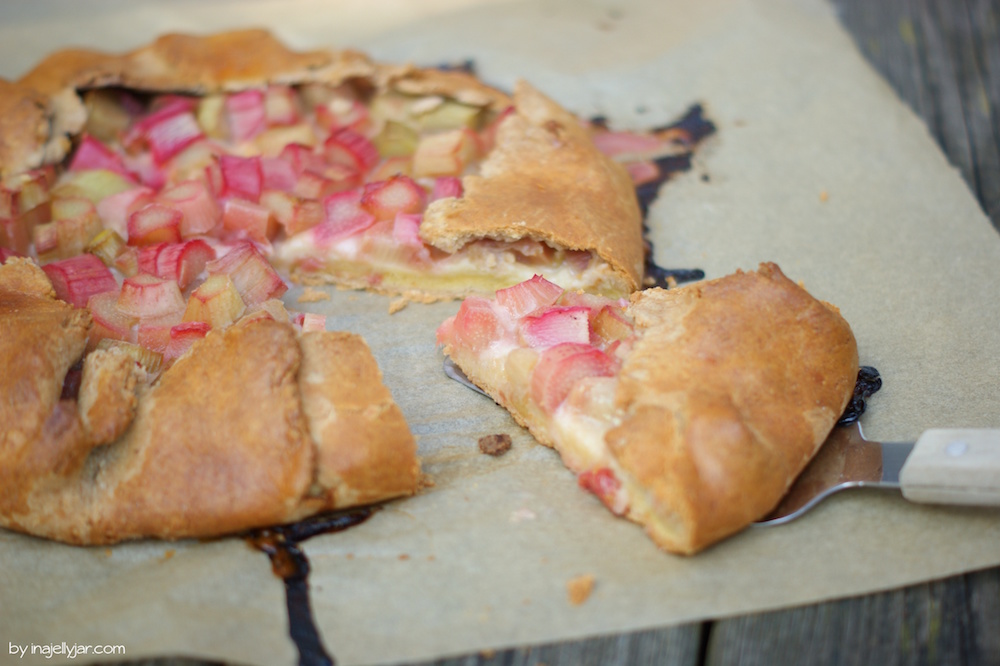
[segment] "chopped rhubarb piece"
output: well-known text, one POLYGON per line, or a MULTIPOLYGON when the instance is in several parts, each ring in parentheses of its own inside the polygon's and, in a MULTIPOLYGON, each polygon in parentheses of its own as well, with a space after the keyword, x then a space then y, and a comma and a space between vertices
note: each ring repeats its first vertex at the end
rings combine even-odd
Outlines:
POLYGON ((205 240, 193 239, 177 243, 165 243, 144 247, 139 251, 138 265, 140 270, 160 278, 177 281, 179 288, 183 290, 200 275, 209 261, 215 259, 216 252, 205 240))
POLYGON ((413 158, 414 175, 418 177, 457 176, 461 175, 465 169, 479 154, 479 139, 475 132, 464 128, 426 136, 421 139, 413 158))
POLYGON ((647 160, 626 162, 624 165, 632 179, 634 185, 637 186, 656 181, 661 177, 660 169, 655 162, 647 160))
POLYGON ((129 215, 127 222, 127 234, 128 244, 135 246, 150 245, 160 243, 180 242, 181 238, 181 228, 182 214, 180 210, 160 204, 153 203, 147 205, 129 215))
POLYGON ((266 127, 266 117, 263 91, 252 89, 228 95, 224 103, 225 112, 232 139, 237 142, 249 140, 266 127))
POLYGON ((228 135, 228 130, 226 126, 225 107, 225 94, 209 94, 200 98, 195 111, 197 122, 207 136, 216 139, 225 139, 228 135))
POLYGON ((12 249, 0 245, 0 266, 12 257, 25 256, 12 249))
POLYGON ((368 175, 368 180, 372 182, 376 181, 385 180, 397 175, 412 176, 412 157, 390 157, 381 161, 368 175))
POLYGON ((314 240, 320 247, 328 247, 340 240, 369 228, 376 222, 375 216, 361 207, 362 190, 356 189, 330 195, 323 200, 325 218, 323 223, 311 229, 314 240))
POLYGON ((136 247, 126 246, 117 256, 114 260, 113 267, 126 277, 130 277, 135 275, 139 272, 138 265, 138 257, 139 253, 136 247))
POLYGON ((591 334, 589 318, 590 309, 585 307, 556 307, 548 309, 537 315, 528 315, 521 320, 519 330, 522 338, 528 346, 538 349, 549 347, 562 343, 589 344, 591 334))
POLYGON ((223 228, 260 243, 267 243, 277 233, 278 227, 277 223, 267 207, 239 199, 231 199, 223 202, 223 228))
POLYGON ((77 256, 47 264, 42 267, 53 286, 57 297, 78 308, 86 307, 90 297, 96 294, 118 290, 118 285, 112 273, 104 263, 94 255, 85 253, 77 256))
POLYGON ((578 478, 579 486, 589 491, 598 497, 608 507, 613 508, 615 497, 621 487, 621 483, 609 468, 603 467, 582 472, 578 478))
POLYGON ((223 188, 220 196, 227 197, 236 197, 255 203, 259 201, 263 181, 260 156, 246 157, 225 154, 219 157, 219 164, 221 172, 223 188))
POLYGON ((396 242, 402 245, 413 247, 419 247, 423 248, 423 242, 419 235, 419 227, 422 221, 422 214, 410 214, 401 212, 396 215, 393 225, 393 237, 396 242))
POLYGON ((171 312, 163 315, 152 317, 140 317, 137 326, 137 342, 144 347, 156 352, 164 352, 170 341, 170 333, 173 327, 182 323, 182 312, 171 312))
POLYGON ((479 124, 482 112, 482 107, 469 105, 453 100, 436 97, 430 97, 412 104, 410 110, 422 131, 430 132, 463 128, 475 129, 479 124))
POLYGON ((154 195, 154 191, 150 187, 140 186, 108 196, 96 204, 97 213, 105 227, 113 230, 123 238, 127 236, 127 226, 128 216, 133 212, 152 202, 154 195))
POLYGON ((156 164, 162 164, 192 143, 205 137, 192 111, 195 102, 176 97, 151 114, 134 124, 125 140, 127 145, 137 139, 144 142, 148 145, 156 164))
POLYGON ((361 200, 361 206, 375 217, 378 221, 394 219, 399 213, 421 213, 426 204, 426 191, 414 180, 406 176, 398 175, 384 181, 375 182, 365 185, 361 200))
POLYGON ((630 338, 633 333, 633 326, 626 318, 622 309, 613 305, 607 305, 600 309, 593 320, 593 331, 602 340, 609 344, 630 338))
POLYGON ((242 315, 246 308, 245 304, 230 276, 225 274, 217 274, 209 277, 191 293, 183 317, 183 321, 199 321, 207 323, 213 328, 218 329, 228 327, 242 315))
POLYGON ((254 137, 252 143, 262 157, 279 157, 287 145, 294 144, 313 146, 317 144, 318 140, 315 129, 311 124, 302 122, 291 125, 277 126, 266 129, 254 137))
POLYGON ((205 337, 210 331, 209 325, 203 322, 185 322, 173 326, 170 330, 168 343, 163 352, 164 361, 168 363, 174 361, 185 353, 199 340, 205 337))
POLYGON ((277 190, 286 192, 290 192, 294 189, 296 181, 296 171, 290 163, 283 159, 275 157, 269 157, 260 159, 260 170, 262 175, 261 186, 261 190, 277 190))
POLYGON ((89 241, 103 229, 93 203, 84 198, 73 197, 53 200, 51 208, 52 223, 37 225, 34 230, 34 240, 39 260, 43 262, 75 256, 83 252, 89 241))
POLYGON ((71 171, 98 169, 111 171, 130 178, 131 176, 121 156, 93 137, 85 135, 81 140, 67 168, 71 171))
POLYGON ((135 155, 126 155, 124 158, 126 165, 130 172, 136 176, 141 184, 158 190, 166 184, 167 180, 167 175, 161 164, 156 162, 152 153, 146 152, 142 152, 135 155))
POLYGON ((279 155, 278 158, 290 164, 297 175, 309 171, 321 174, 326 166, 322 156, 317 153, 308 145, 297 143, 291 143, 286 145, 279 155))
POLYGON ((138 318, 155 318, 177 313, 183 313, 186 304, 176 281, 163 279, 143 273, 124 279, 117 303, 119 308, 123 313, 138 318))
POLYGON ((56 186, 52 190, 53 197, 83 197, 96 204, 105 198, 136 187, 136 182, 129 177, 118 172, 105 169, 89 169, 85 170, 67 172, 56 186))
POLYGON ((18 217, 8 218, 0 217, 0 248, 7 249, 18 255, 24 255, 28 253, 30 247, 32 236, 32 230, 22 217, 18 217))
POLYGON ((294 184, 291 193, 298 197, 305 199, 321 199, 331 194, 349 189, 351 187, 343 187, 336 181, 316 172, 306 171, 301 174, 294 184))
POLYGON ((112 229, 106 228, 95 236, 88 244, 85 251, 94 255, 107 267, 114 266, 116 258, 126 249, 126 243, 122 236, 112 229))
POLYGON ((133 343, 137 341, 136 331, 134 327, 137 322, 137 318, 122 312, 117 305, 119 295, 115 290, 92 295, 87 304, 93 322, 89 335, 88 348, 92 349, 97 346, 99 341, 106 338, 125 341, 133 343))
POLYGON ((344 164, 361 173, 366 173, 379 162, 379 152, 373 143, 363 135, 348 128, 343 128, 335 131, 324 143, 323 152, 326 162, 344 164))
POLYGON ((37 225, 32 229, 32 240, 37 254, 40 260, 51 259, 58 259, 57 253, 59 248, 59 231, 57 222, 50 222, 37 225))
POLYGON ((300 328, 303 332, 316 331, 326 331, 326 317, 315 313, 297 313, 292 320, 293 324, 300 328))
POLYGON ((548 413, 553 413, 569 394, 577 381, 586 377, 601 376, 613 376, 617 368, 616 361, 601 351, 586 344, 564 343, 553 346, 543 352, 532 374, 531 385, 532 400, 548 413))
POLYGON ((505 329, 500 316, 490 301, 480 297, 470 296, 464 300, 450 326, 450 333, 456 344, 474 351, 480 351, 488 347, 491 343, 504 335, 505 329))
POLYGON ((388 120, 379 134, 372 140, 379 153, 382 157, 391 157, 412 156, 416 149, 419 139, 419 134, 415 129, 403 123, 392 120, 388 120))
POLYGON ((205 184, 199 181, 190 180, 181 182, 160 192, 159 199, 171 207, 181 211, 182 217, 180 228, 182 236, 186 237, 192 235, 210 233, 221 220, 221 211, 216 201, 212 196, 205 184))
POLYGON ((546 307, 555 303, 563 293, 564 289, 537 274, 528 280, 496 292, 496 302, 510 313, 511 317, 518 319, 533 312, 541 307, 546 307))
POLYGON ((13 215, 23 215, 49 201, 50 197, 50 190, 55 179, 54 170, 50 167, 36 169, 19 175, 11 185, 16 193, 13 215))
POLYGON ((460 198, 463 194, 463 187, 460 178, 453 176, 442 176, 436 178, 430 194, 429 201, 434 201, 438 199, 451 197, 460 198))
POLYGON ((210 141, 202 139, 193 143, 173 157, 164 168, 165 173, 168 173, 172 182, 204 178, 205 170, 216 163, 218 159, 224 152, 220 146, 210 141))
POLYGON ((314 111, 317 124, 331 132, 340 129, 347 128, 359 133, 365 132, 371 124, 371 118, 367 107, 358 100, 342 96, 337 96, 316 107, 314 111))
POLYGON ((251 242, 243 242, 233 247, 230 251, 207 265, 207 269, 210 275, 219 274, 228 274, 248 307, 271 298, 280 297, 288 287, 256 247, 251 242))
POLYGON ((291 322, 291 317, 280 299, 273 298, 264 301, 251 307, 247 308, 246 312, 238 323, 243 324, 251 323, 258 320, 265 319, 283 322, 291 322))
POLYGON ((593 142, 600 151, 611 157, 638 156, 654 154, 664 146, 663 142, 655 136, 639 134, 625 131, 599 131, 592 135, 593 142))
POLYGON ((83 100, 87 111, 84 132, 95 137, 100 141, 109 143, 118 139, 121 134, 125 132, 135 116, 141 113, 141 104, 132 96, 119 89, 95 89, 85 92, 83 100))
POLYGON ((295 92, 290 86, 272 85, 265 90, 263 103, 265 120, 268 125, 290 125, 298 122, 300 116, 295 92))
POLYGON ((322 203, 316 200, 300 199, 294 195, 283 192, 265 190, 261 196, 261 204, 269 209, 279 224, 284 227, 286 234, 290 236, 313 227, 322 222, 325 214, 322 203))

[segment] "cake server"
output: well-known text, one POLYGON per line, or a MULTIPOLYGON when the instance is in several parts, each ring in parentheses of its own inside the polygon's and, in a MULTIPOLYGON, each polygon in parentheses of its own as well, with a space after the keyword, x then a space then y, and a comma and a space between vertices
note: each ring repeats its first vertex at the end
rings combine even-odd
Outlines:
POLYGON ((780 525, 799 517, 834 493, 850 488, 880 488, 901 491, 905 499, 918 503, 988 506, 1000 506, 1000 429, 931 429, 924 432, 916 442, 876 442, 865 439, 860 424, 856 421, 852 424, 835 426, 817 454, 795 481, 776 509, 755 525, 780 525))

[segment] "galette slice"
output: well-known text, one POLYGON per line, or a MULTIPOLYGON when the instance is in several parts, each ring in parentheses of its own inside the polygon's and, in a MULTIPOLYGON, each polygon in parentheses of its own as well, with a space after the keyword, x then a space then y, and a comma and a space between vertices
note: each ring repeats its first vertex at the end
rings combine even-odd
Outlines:
POLYGON ((557 450, 582 487, 594 493, 611 511, 643 525, 653 540, 667 551, 690 554, 740 530, 772 509, 824 440, 850 399, 858 371, 857 348, 851 329, 835 307, 818 300, 783 275, 775 264, 762 264, 757 272, 740 272, 718 279, 671 290, 652 289, 634 293, 628 302, 569 291, 539 277, 497 292, 494 299, 467 297, 456 315, 438 327, 438 343, 474 383, 487 392, 540 442, 557 450))

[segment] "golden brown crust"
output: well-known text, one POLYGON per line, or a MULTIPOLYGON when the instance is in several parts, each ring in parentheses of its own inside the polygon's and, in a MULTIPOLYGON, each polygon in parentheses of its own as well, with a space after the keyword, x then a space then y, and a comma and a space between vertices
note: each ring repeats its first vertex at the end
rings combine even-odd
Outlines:
POLYGON ((9 176, 42 164, 44 157, 44 147, 49 135, 49 115, 46 97, 31 89, 0 79, 0 181, 9 176))
POLYGON ((419 480, 420 472, 416 457, 416 444, 397 405, 382 381, 382 375, 367 345, 361 337, 350 333, 306 333, 301 340, 305 370, 298 376, 303 406, 309 422, 309 431, 317 446, 320 466, 316 481, 331 506, 337 507, 361 504, 412 492, 419 480))
POLYGON ((767 513, 775 505, 824 440, 850 399, 858 369, 857 347, 851 330, 835 309, 815 299, 783 275, 775 264, 763 264, 757 272, 742 273, 676 290, 649 290, 635 294, 630 310, 640 334, 621 371, 616 398, 624 420, 606 436, 609 449, 654 508, 641 520, 655 540, 669 550, 691 553, 738 530, 767 513))
POLYGON ((580 121, 526 83, 520 81, 513 96, 516 112, 503 120, 498 130, 495 148, 481 165, 481 174, 463 177, 464 194, 461 199, 440 199, 429 206, 420 230, 424 240, 450 253, 475 239, 486 238, 509 241, 525 237, 573 250, 591 250, 610 265, 625 285, 623 294, 638 289, 642 274, 643 252, 641 217, 631 179, 625 169, 602 154, 593 144, 580 121))
POLYGON ((55 299, 45 274, 29 260, 14 259, 0 267, 0 339, 12 343, 0 345, 0 418, 6 427, 0 433, 0 526, 81 545, 107 543, 142 537, 174 538, 214 536, 292 520, 323 510, 373 502, 415 492, 420 478, 414 441, 366 345, 354 335, 320 332, 299 336, 291 324, 262 320, 209 334, 149 386, 145 374, 123 352, 97 350, 85 359, 79 399, 60 399, 65 373, 84 355, 90 316, 55 299), (329 419, 328 405, 343 419, 329 419))

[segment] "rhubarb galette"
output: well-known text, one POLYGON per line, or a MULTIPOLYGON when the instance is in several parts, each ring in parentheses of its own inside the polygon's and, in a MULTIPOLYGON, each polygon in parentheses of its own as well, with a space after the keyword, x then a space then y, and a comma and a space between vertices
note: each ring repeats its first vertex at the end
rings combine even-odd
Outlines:
POLYGON ((95 347, 90 313, 59 300, 45 273, 29 259, 12 258, 0 267, 0 432, 0 526, 76 544, 102 544, 140 537, 206 537, 296 520, 319 511, 359 505, 415 492, 420 478, 415 442, 364 341, 356 335, 323 331, 303 332, 281 315, 276 301, 224 329, 211 330, 166 369, 160 353, 134 343, 104 338, 95 347))
POLYGON ((305 283, 330 283, 428 301, 494 291, 540 273, 563 286, 623 297, 639 286, 644 259, 640 214, 630 173, 596 147, 590 136, 596 131, 523 82, 511 96, 487 86, 466 72, 380 65, 353 51, 292 53, 263 31, 246 31, 203 37, 167 35, 145 48, 121 56, 77 50, 56 52, 8 89, 8 114, 0 115, 0 169, 8 202, 1 210, 0 245, 25 254, 32 244, 40 261, 55 262, 97 247, 103 262, 127 275, 160 263, 151 248, 199 240, 215 248, 249 240, 271 263, 305 283), (55 176, 47 167, 68 156, 65 170, 55 176))
POLYGON ((497 291, 494 299, 470 296, 438 330, 438 342, 470 379, 503 406, 542 443, 554 447, 585 489, 594 493, 612 511, 643 525, 656 544, 670 551, 690 554, 738 531, 771 510, 822 443, 850 400, 858 370, 857 348, 851 330, 835 308, 810 296, 772 264, 763 264, 757 272, 739 272, 723 278, 672 290, 651 289, 634 293, 627 302, 568 291, 540 277, 497 291))

